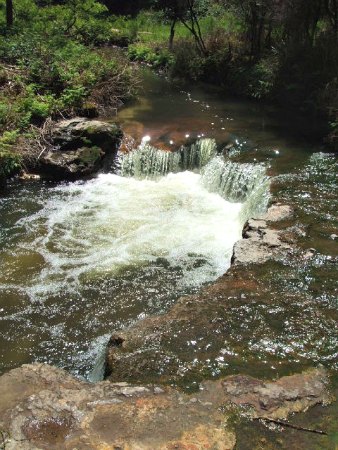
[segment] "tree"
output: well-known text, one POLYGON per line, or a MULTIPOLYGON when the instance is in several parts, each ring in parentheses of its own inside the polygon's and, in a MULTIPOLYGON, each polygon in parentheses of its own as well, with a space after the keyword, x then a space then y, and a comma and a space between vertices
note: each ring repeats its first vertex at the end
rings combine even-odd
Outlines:
POLYGON ((179 21, 188 29, 194 38, 198 49, 202 54, 207 55, 207 50, 202 35, 199 23, 199 9, 201 1, 195 0, 157 0, 154 5, 155 9, 160 10, 163 12, 170 25, 169 48, 172 49, 174 39, 176 23, 179 21))
POLYGON ((6 23, 8 28, 12 27, 13 25, 14 18, 13 7, 13 0, 6 0, 6 23))

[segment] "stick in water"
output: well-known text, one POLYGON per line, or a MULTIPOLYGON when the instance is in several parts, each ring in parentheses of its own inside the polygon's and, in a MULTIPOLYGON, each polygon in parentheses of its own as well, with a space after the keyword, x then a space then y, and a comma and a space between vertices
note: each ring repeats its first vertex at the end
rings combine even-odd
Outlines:
POLYGON ((257 417, 259 418, 255 418, 255 420, 260 420, 276 424, 278 425, 287 427, 295 429, 300 431, 304 431, 314 433, 323 435, 327 435, 327 433, 321 430, 312 429, 299 426, 291 424, 287 422, 279 420, 277 420, 269 418, 265 418, 257 417))

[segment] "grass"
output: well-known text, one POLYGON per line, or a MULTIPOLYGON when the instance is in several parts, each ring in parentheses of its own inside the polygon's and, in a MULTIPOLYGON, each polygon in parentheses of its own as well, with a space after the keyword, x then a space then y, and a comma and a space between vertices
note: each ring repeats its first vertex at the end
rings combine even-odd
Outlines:
MULTIPOLYGON (((114 20, 113 25, 114 29, 121 35, 128 36, 131 42, 137 42, 141 44, 150 44, 163 45, 168 43, 170 31, 170 24, 165 22, 161 14, 151 11, 143 11, 135 18, 121 17, 114 20)), ((199 19, 202 35, 206 36, 220 29, 227 33, 241 32, 242 28, 241 23, 231 14, 227 12, 223 12, 223 14, 218 16, 209 16, 199 19)), ((175 39, 191 39, 191 33, 182 23, 178 22, 175 27, 175 39)))

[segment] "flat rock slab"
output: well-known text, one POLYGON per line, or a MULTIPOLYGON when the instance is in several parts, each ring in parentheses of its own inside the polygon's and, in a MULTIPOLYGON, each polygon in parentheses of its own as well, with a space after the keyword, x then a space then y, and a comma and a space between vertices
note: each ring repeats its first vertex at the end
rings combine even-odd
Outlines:
POLYGON ((226 395, 226 400, 241 406, 247 406, 251 408, 251 416, 257 418, 284 419, 293 413, 302 412, 306 411, 308 408, 317 404, 320 397, 320 403, 330 403, 330 397, 327 391, 328 380, 326 372, 322 367, 299 374, 283 377, 274 382, 267 382, 247 376, 237 375, 228 377, 223 381, 223 385, 226 395))
POLYGON ((62 370, 42 364, 34 364, 15 369, 0 378, 0 427, 6 439, 6 450, 57 449, 97 449, 146 450, 163 449, 200 450, 210 448, 217 450, 229 450, 235 447, 235 434, 226 428, 226 418, 218 408, 220 404, 205 403, 171 389, 152 386, 135 386, 124 383, 111 383, 107 381, 93 384, 78 381, 62 370))
POLYGON ((282 378, 274 382, 265 382, 250 377, 234 376, 221 380, 202 383, 200 391, 190 396, 168 387, 130 385, 126 383, 112 383, 108 381, 91 384, 77 380, 61 369, 42 364, 31 364, 11 371, 0 378, 0 425, 6 450, 57 449, 72 449, 173 450, 200 450, 204 449, 229 450, 234 448, 236 441, 235 433, 227 426, 227 417, 221 408, 228 403, 251 406, 251 417, 286 418, 290 413, 302 411, 315 404, 328 402, 327 388, 327 375, 324 369, 314 369, 301 374, 282 378))
POLYGON ((260 216, 260 219, 271 222, 275 222, 285 220, 291 218, 293 214, 293 208, 289 205, 285 205, 278 203, 277 203, 270 206, 266 214, 260 216))

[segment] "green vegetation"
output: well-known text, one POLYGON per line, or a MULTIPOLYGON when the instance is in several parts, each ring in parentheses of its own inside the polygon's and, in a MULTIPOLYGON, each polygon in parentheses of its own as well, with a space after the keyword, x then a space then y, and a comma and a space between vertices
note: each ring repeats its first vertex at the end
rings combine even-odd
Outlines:
POLYGON ((12 137, 32 133, 32 127, 42 126, 46 119, 50 117, 54 119, 79 115, 96 116, 98 112, 117 107, 126 99, 133 96, 135 83, 133 79, 132 70, 126 57, 114 49, 108 50, 102 47, 113 39, 112 23, 104 6, 93 0, 73 0, 61 5, 40 6, 32 0, 22 0, 14 3, 15 8, 14 23, 8 28, 4 7, 0 12, 0 31, 1 35, 0 48, 0 131, 3 135, 0 141, 0 169, 7 175, 14 173, 19 167, 21 158, 16 151, 17 140, 12 137))
MULTIPOLYGON (((338 123, 338 1, 331 0, 153 0, 117 2, 110 0, 14 0, 0 3, 0 133, 13 132, 18 137, 43 125, 48 118, 70 117, 76 115, 94 117, 101 111, 117 107, 136 92, 131 61, 143 62, 174 77, 214 83, 224 87, 226 92, 277 103, 309 113, 327 117, 329 136, 326 141, 337 148, 338 123), (118 50, 116 46, 128 48, 125 52, 118 50)), ((13 173, 20 163, 20 157, 12 154, 18 140, 9 140, 6 133, 1 139, 1 158, 2 172, 13 173)))
POLYGON ((129 55, 132 60, 143 61, 157 68, 163 68, 173 77, 215 83, 224 87, 226 91, 258 100, 273 101, 287 108, 295 108, 305 113, 327 118, 329 136, 327 141, 337 149, 338 118, 338 2, 334 0, 218 0, 155 0, 146 2, 138 2, 140 10, 137 16, 120 18, 114 23, 120 33, 129 37, 129 55))
POLYGON ((4 176, 8 176, 18 171, 21 166, 21 156, 17 153, 11 152, 12 146, 17 142, 18 134, 15 130, 11 132, 5 132, 0 138, 0 178, 4 176))

